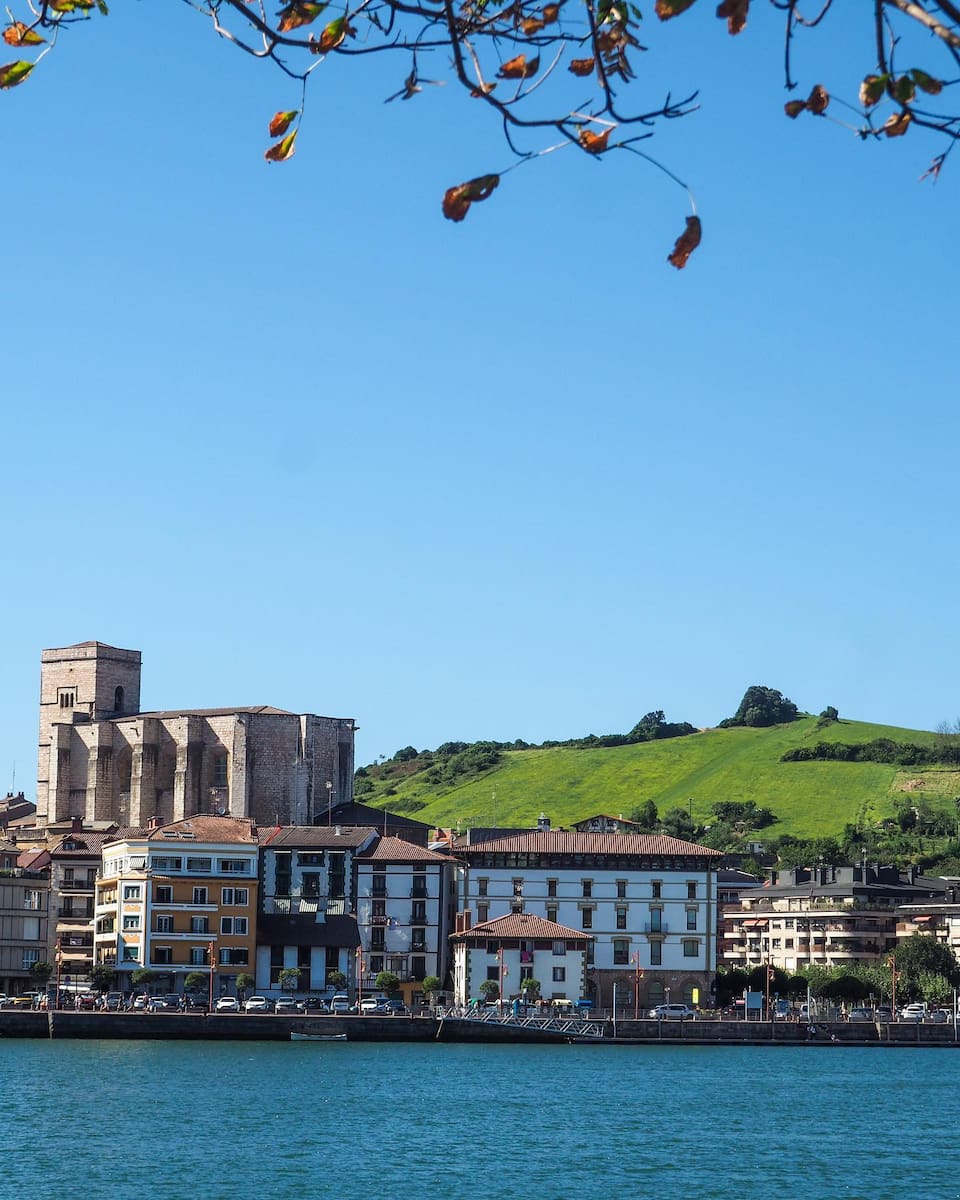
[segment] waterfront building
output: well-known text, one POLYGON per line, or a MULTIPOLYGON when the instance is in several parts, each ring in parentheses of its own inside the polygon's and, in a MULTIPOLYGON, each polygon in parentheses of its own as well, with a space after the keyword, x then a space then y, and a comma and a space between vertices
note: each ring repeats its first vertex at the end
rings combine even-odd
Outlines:
POLYGON ((882 960, 896 947, 898 906, 944 898, 946 880, 921 877, 914 868, 902 873, 895 868, 862 863, 855 865, 784 869, 774 873, 772 881, 759 889, 741 892, 739 910, 728 908, 724 914, 723 961, 727 967, 749 969, 767 964, 791 973, 807 966, 831 967, 874 963, 882 960))
POLYGON ((131 975, 139 967, 148 967, 156 975, 151 991, 182 991, 187 974, 214 975, 214 993, 235 993, 238 974, 252 972, 255 955, 259 849, 256 828, 249 819, 200 815, 164 826, 155 820, 147 831, 130 831, 104 843, 102 872, 96 883, 94 949, 95 962, 115 968, 119 990, 133 991, 131 975))
POLYGON ((383 837, 361 853, 356 859, 357 875, 356 912, 360 942, 359 987, 365 994, 376 990, 376 976, 384 970, 398 977, 402 994, 408 1005, 422 995, 422 980, 433 975, 445 982, 448 974, 448 937, 453 927, 453 880, 454 864, 450 857, 395 837, 383 837))
POLYGON ((331 806, 352 801, 355 721, 292 712, 268 706, 140 711, 141 653, 92 641, 42 652, 37 797, 37 821, 42 824, 80 816, 88 826, 104 820, 140 827, 155 818, 166 824, 201 813, 253 818, 262 823, 308 823, 323 819, 331 806))
POLYGON ((960 962, 960 889, 960 878, 946 877, 943 881, 945 886, 943 894, 923 901, 916 901, 898 906, 896 917, 896 932, 898 940, 917 934, 932 936, 951 950, 960 962))
POLYGON ((574 1001, 586 994, 588 962, 595 939, 593 934, 567 927, 532 913, 515 912, 455 933, 451 938, 453 953, 453 987, 455 1004, 464 1005, 483 996, 481 985, 488 981, 496 984, 498 998, 522 997, 524 979, 536 980, 542 1000, 556 1003, 574 1001))
POLYGON ((280 972, 285 969, 299 969, 296 991, 324 992, 331 972, 339 972, 353 985, 359 940, 355 910, 355 856, 377 840, 377 831, 369 827, 323 826, 283 827, 262 831, 261 902, 257 942, 256 977, 258 991, 275 992, 280 988, 280 972))
POLYGON ((537 830, 468 845, 458 841, 458 910, 473 927, 508 914, 529 913, 590 935, 584 997, 609 1007, 616 983, 618 996, 647 1007, 669 1000, 707 1004, 716 969, 717 865, 722 855, 716 850, 659 834, 585 833, 552 830, 546 817, 540 817, 537 830))
POLYGON ((70 831, 52 842, 50 850, 50 901, 49 942, 47 960, 58 965, 60 980, 66 986, 86 983, 94 960, 93 939, 96 880, 102 864, 102 848, 105 841, 117 836, 117 826, 112 826, 106 831, 85 830, 77 817, 70 831))
POLYGON ((15 843, 3 840, 0 844, 0 915, 0 991, 8 995, 15 995, 38 986, 37 977, 31 972, 35 963, 52 961, 48 956, 49 889, 49 865, 40 865, 40 859, 48 862, 46 855, 30 856, 31 866, 20 865, 23 857, 15 843))

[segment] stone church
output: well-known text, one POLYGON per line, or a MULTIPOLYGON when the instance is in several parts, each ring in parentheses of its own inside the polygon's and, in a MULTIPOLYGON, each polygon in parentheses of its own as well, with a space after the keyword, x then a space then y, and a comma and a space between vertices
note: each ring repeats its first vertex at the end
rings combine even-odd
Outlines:
POLYGON ((85 823, 115 821, 122 825, 142 826, 155 817, 165 824, 201 813, 253 818, 258 824, 307 825, 324 822, 332 808, 352 802, 355 722, 351 719, 296 714, 268 706, 141 712, 141 653, 92 641, 42 652, 37 803, 38 824, 80 817, 85 823))

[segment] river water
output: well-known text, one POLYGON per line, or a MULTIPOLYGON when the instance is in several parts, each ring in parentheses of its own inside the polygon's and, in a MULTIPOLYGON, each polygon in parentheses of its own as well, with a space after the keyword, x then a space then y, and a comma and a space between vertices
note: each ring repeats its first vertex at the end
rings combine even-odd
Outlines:
POLYGON ((826 1200, 953 1200, 960 1195, 958 1051, 932 1048, 774 1047, 479 1046, 328 1043, 27 1041, 0 1040, 0 1200, 107 1197, 111 1200, 393 1198, 472 1200, 517 1196, 525 1200, 682 1200, 764 1200, 801 1195, 826 1200))

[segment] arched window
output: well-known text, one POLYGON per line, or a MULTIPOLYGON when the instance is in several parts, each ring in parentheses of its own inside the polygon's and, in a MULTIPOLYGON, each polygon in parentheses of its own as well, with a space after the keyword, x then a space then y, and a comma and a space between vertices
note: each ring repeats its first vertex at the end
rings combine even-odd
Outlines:
POLYGON ((123 712, 124 698, 124 690, 122 686, 118 686, 115 690, 114 701, 114 711, 119 712, 123 712))

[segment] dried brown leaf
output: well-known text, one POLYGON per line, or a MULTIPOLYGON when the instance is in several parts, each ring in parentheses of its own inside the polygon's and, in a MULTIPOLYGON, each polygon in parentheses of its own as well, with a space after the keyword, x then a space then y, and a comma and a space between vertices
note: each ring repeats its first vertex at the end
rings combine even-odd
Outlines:
POLYGON ((822 115, 828 107, 830 98, 828 92, 819 84, 813 87, 810 94, 807 99, 806 104, 808 111, 817 115, 822 115))
POLYGON ((521 53, 503 64, 498 72, 499 77, 506 79, 525 79, 534 75, 539 68, 540 60, 539 56, 527 60, 526 55, 521 53))
POLYGON ((724 0, 717 8, 717 18, 726 19, 728 24, 728 32, 732 35, 738 35, 746 25, 750 0, 724 0))
POLYGON ((802 100, 788 101, 783 107, 787 116, 794 119, 807 109, 807 102, 802 100))
POLYGON ((587 129, 581 129, 578 136, 580 144, 587 151, 594 154, 599 154, 604 152, 607 148, 607 143, 613 127, 608 127, 601 133, 595 133, 587 129))
POLYGON ((443 197, 442 210, 445 217, 456 222, 462 221, 466 215, 472 202, 478 202, 486 199, 499 184, 500 180, 499 175, 493 174, 478 177, 465 183, 448 189, 443 197))
POLYGON ((702 228, 700 220, 697 216, 688 216, 686 220, 685 230, 677 239, 672 252, 668 257, 668 261, 678 269, 684 269, 691 254, 701 242, 702 228))
POLYGON ((889 116, 882 128, 884 133, 888 138, 902 136, 906 133, 910 125, 912 118, 909 111, 902 111, 889 116))
POLYGON ((594 70, 596 65, 596 61, 594 57, 589 58, 575 59, 571 60, 568 66, 569 71, 575 75, 581 77, 590 75, 594 70))

